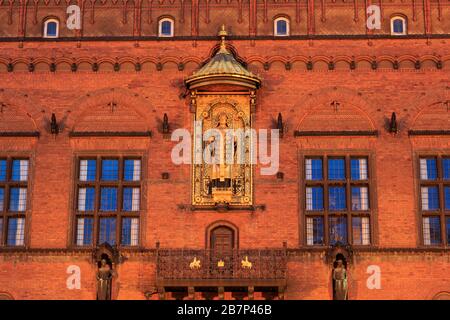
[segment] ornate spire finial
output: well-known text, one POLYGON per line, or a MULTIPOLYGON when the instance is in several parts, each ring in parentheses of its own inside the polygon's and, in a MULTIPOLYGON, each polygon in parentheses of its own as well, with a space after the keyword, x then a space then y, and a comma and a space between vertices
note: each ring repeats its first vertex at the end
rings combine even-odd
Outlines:
POLYGON ((218 35, 221 37, 221 50, 226 50, 226 46, 225 39, 228 34, 227 32, 224 24, 222 24, 221 30, 220 30, 218 35))

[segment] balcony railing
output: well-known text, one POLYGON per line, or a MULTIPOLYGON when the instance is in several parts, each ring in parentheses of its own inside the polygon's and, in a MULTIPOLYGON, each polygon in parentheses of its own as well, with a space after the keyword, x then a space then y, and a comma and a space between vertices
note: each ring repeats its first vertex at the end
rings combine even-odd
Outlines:
POLYGON ((242 280, 246 283, 254 281, 264 283, 278 282, 286 279, 286 248, 281 249, 261 249, 235 250, 223 252, 208 250, 174 249, 159 249, 157 255, 157 278, 161 281, 175 282, 173 280, 197 282, 200 281, 216 280, 230 282, 242 280))

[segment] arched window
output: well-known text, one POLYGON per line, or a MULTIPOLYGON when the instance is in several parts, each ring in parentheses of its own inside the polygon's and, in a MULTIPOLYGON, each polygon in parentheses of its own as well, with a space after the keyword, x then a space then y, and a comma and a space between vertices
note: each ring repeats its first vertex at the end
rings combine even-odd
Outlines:
POLYGON ((55 19, 52 18, 50 19, 45 20, 44 25, 44 38, 58 38, 59 34, 59 21, 55 19))
POLYGON ((283 17, 279 17, 274 20, 274 35, 277 36, 289 36, 289 21, 287 18, 283 17))
POLYGON ((404 17, 400 16, 395 16, 391 18, 391 35, 407 35, 406 20, 404 17))
POLYGON ((174 20, 170 18, 164 18, 159 20, 159 32, 158 32, 160 37, 173 37, 174 35, 174 20))

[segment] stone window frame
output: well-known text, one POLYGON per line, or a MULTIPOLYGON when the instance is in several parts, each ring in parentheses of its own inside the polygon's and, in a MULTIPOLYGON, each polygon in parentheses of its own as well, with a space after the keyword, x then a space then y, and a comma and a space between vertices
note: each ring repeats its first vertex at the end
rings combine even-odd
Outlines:
POLYGON ((70 212, 71 220, 69 231, 69 248, 86 249, 91 249, 100 245, 99 241, 99 221, 100 217, 112 217, 116 218, 115 245, 120 249, 124 249, 137 250, 143 246, 146 215, 146 188, 145 183, 147 174, 146 169, 147 158, 144 152, 81 152, 74 155, 73 164, 73 175, 72 182, 73 186, 71 200, 72 207, 70 212), (77 219, 81 217, 94 217, 93 237, 91 245, 77 245, 77 219), (122 245, 122 218, 139 218, 138 241, 138 245, 122 245), (94 211, 88 212, 78 212, 78 190, 80 186, 91 186, 95 187, 95 196, 94 211), (100 197, 101 187, 109 187, 117 187, 117 210, 112 212, 102 212, 100 209, 100 197), (121 211, 123 203, 123 187, 139 187, 140 191, 140 202, 139 211, 121 211), (115 159, 119 160, 119 179, 116 181, 101 181, 102 160, 108 159, 115 159), (141 160, 141 165, 140 180, 135 182, 131 181, 125 182, 123 178, 124 172, 124 160, 141 160), (79 181, 80 165, 80 160, 92 160, 96 159, 96 177, 95 181, 79 181))
POLYGON ((347 243, 352 246, 358 248, 365 248, 376 247, 378 244, 378 215, 375 166, 375 156, 372 151, 362 150, 343 150, 339 151, 329 150, 306 150, 299 153, 299 205, 300 213, 299 222, 299 238, 300 246, 311 249, 328 247, 330 242, 329 239, 329 222, 328 220, 330 216, 347 216, 347 243), (323 182, 327 185, 342 185, 346 187, 346 199, 347 209, 344 211, 330 211, 328 208, 328 192, 323 191, 324 207, 323 211, 314 211, 308 212, 306 209, 306 187, 312 185, 319 185, 323 182), (353 217, 369 217, 370 227, 370 244, 366 245, 353 245, 352 220, 353 217), (323 219, 323 225, 324 243, 320 245, 307 245, 307 217, 316 217, 320 215, 323 219), (351 204, 351 187, 354 185, 364 185, 368 187, 369 210, 365 211, 356 211, 350 210, 351 204), (345 163, 346 177, 345 182, 333 181, 328 181, 328 158, 345 158, 345 163), (322 158, 323 181, 312 181, 306 180, 305 160, 309 158, 322 158), (351 165, 349 160, 355 158, 367 158, 367 171, 368 179, 363 181, 352 181, 350 175, 351 165))
POLYGON ((414 175, 416 182, 417 202, 416 200, 417 210, 417 216, 419 236, 419 245, 426 248, 435 247, 439 248, 444 247, 449 247, 450 243, 447 243, 446 224, 446 218, 450 218, 450 210, 445 210, 445 202, 444 187, 449 186, 450 188, 450 180, 444 180, 443 175, 443 171, 442 158, 450 158, 450 151, 432 152, 434 151, 420 151, 415 153, 415 157, 414 165, 415 163, 414 175), (440 244, 425 244, 423 225, 423 217, 440 217, 440 226, 441 240, 440 244), (423 186, 434 186, 438 187, 439 201, 439 209, 434 211, 430 210, 422 211, 422 198, 421 187, 423 186), (436 160, 438 178, 435 180, 421 180, 420 163, 421 158, 435 158, 436 160))
POLYGON ((169 16, 163 16, 158 19, 158 37, 169 38, 174 37, 175 29, 175 19, 169 16), (166 21, 170 21, 171 25, 171 31, 170 35, 166 35, 162 33, 162 23, 166 21))
POLYGON ((31 197, 32 184, 31 182, 33 178, 32 171, 33 165, 32 165, 34 157, 28 153, 16 153, 12 154, 0 154, 0 160, 7 160, 7 165, 6 172, 7 176, 6 181, 0 183, 0 187, 4 188, 3 211, 0 211, 0 218, 2 218, 2 227, 0 241, 0 249, 6 249, 27 248, 29 241, 29 237, 28 233, 31 213, 31 197), (24 241, 23 245, 16 245, 12 246, 7 244, 8 230, 8 220, 11 218, 25 218, 24 229, 24 241), (27 189, 26 210, 18 212, 9 210, 10 196, 10 187, 22 187, 27 189), (28 160, 28 164, 27 181, 11 181, 12 169, 12 160, 28 160))
POLYGON ((407 17, 401 14, 395 14, 391 16, 390 21, 390 34, 393 36, 404 36, 408 34, 407 27, 407 17), (402 22, 402 24, 403 32, 399 33, 400 32, 394 32, 394 22, 397 20, 401 20, 402 22))
POLYGON ((60 23, 58 19, 54 17, 46 17, 48 18, 44 19, 43 26, 43 38, 54 39, 59 38, 60 30, 60 23), (56 23, 56 36, 50 36, 46 33, 48 33, 48 24, 50 23, 52 22, 56 23))
POLYGON ((282 15, 280 16, 276 16, 273 21, 273 32, 274 36, 279 37, 289 37, 290 35, 290 19, 286 16, 282 15), (286 34, 279 34, 278 31, 277 21, 285 21, 286 23, 286 34))

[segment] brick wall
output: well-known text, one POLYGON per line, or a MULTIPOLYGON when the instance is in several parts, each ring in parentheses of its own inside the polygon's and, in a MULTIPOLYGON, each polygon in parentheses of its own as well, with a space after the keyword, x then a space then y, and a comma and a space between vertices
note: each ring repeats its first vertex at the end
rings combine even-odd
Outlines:
MULTIPOLYGON (((0 137, 0 156, 26 152, 31 156, 31 177, 30 210, 27 220, 27 247, 34 249, 56 249, 69 247, 74 185, 74 155, 80 152, 97 151, 125 154, 131 150, 147 154, 144 201, 145 213, 142 221, 143 247, 150 250, 158 240, 163 248, 204 248, 206 227, 217 220, 227 220, 239 227, 240 248, 281 247, 284 240, 290 249, 304 247, 304 229, 301 206, 299 157, 305 152, 363 150, 373 154, 376 199, 374 243, 380 248, 416 248, 420 246, 415 154, 420 151, 450 153, 450 141, 447 136, 408 137, 408 129, 449 130, 450 115, 442 103, 450 99, 448 87, 450 63, 446 40, 417 40, 335 41, 257 41, 235 41, 231 43, 251 69, 262 77, 254 125, 256 129, 271 128, 280 111, 288 129, 280 144, 280 171, 285 174, 282 182, 274 176, 261 176, 257 165, 254 183, 256 205, 265 204, 265 210, 220 213, 213 211, 190 211, 179 208, 190 203, 190 167, 173 165, 169 154, 175 143, 163 137, 160 126, 164 112, 168 114, 171 129, 192 127, 192 117, 186 100, 179 97, 184 91, 182 82, 209 54, 214 41, 198 41, 194 47, 191 41, 167 42, 141 42, 138 48, 127 42, 85 42, 79 47, 74 43, 25 43, 22 49, 15 43, 2 43, 0 65, 13 58, 14 72, 3 72, 0 99, 7 106, 1 124, 2 131, 40 131, 40 137, 18 138, 0 137), (72 130, 92 130, 98 128, 108 131, 152 130, 152 137, 120 138, 68 137, 72 130), (294 130, 378 130, 379 137, 294 137, 294 130), (134 64, 139 56, 143 69, 139 72, 124 68, 117 72, 105 70, 107 59, 126 58, 134 64), (396 136, 386 132, 386 122, 393 111, 397 113, 400 131, 396 136), (50 135, 48 122, 52 113, 63 123, 63 131, 57 136, 50 135), (343 69, 327 70, 328 56, 345 57, 343 69), (365 60, 388 61, 388 67, 375 70, 363 68, 365 60), (105 120, 103 107, 113 99, 119 108, 105 120), (26 64, 31 58, 43 64, 32 73, 26 71, 26 64), (58 60, 57 72, 48 72, 49 56, 58 60), (341 101, 343 109, 336 115, 330 105, 333 100, 341 101), (78 72, 65 71, 72 58, 78 62, 78 72), (431 59, 442 59, 443 69, 425 62, 431 59), (99 73, 88 70, 95 59, 100 65, 99 73), (349 65, 353 55, 358 62, 356 70, 350 70, 349 65), (314 60, 313 71, 305 70, 308 59, 314 60), (418 71, 411 64, 417 58, 423 63, 418 71), (396 58, 401 62, 397 71, 392 66, 396 58), (180 61, 188 61, 181 72, 178 67, 180 61), (163 171, 170 174, 168 181, 161 178, 163 171), (162 61, 163 69, 158 71, 155 64, 162 61), (286 69, 287 61, 292 61, 291 70, 286 69)), ((450 267, 448 248, 438 254, 424 251, 362 253, 350 270, 350 299, 428 299, 438 292, 449 290, 448 271, 450 267), (378 263, 382 272, 382 290, 368 290, 365 286, 367 267, 378 263)), ((18 299, 55 298, 95 299, 95 269, 86 254, 22 254, 0 251, 0 291, 8 292, 18 299), (66 290, 67 266, 71 264, 80 265, 83 274, 81 290, 66 290)), ((298 255, 289 264, 287 298, 330 299, 330 270, 320 254, 298 255)), ((154 261, 131 255, 130 259, 119 266, 114 296, 121 299, 142 299, 154 280, 154 261)))

